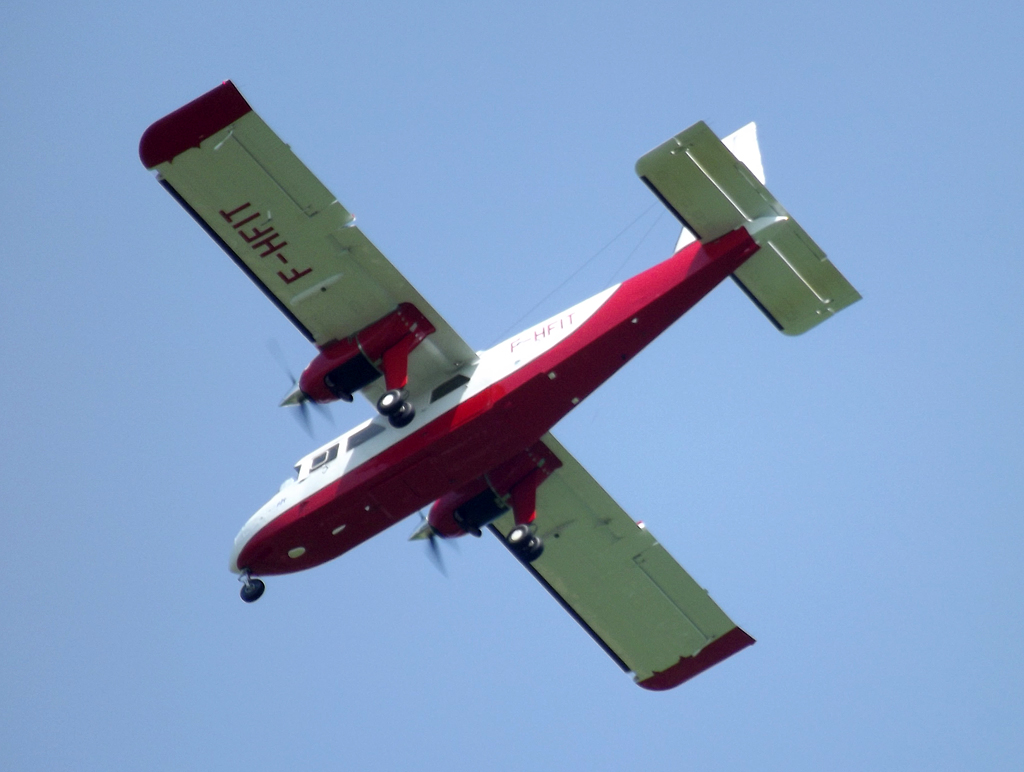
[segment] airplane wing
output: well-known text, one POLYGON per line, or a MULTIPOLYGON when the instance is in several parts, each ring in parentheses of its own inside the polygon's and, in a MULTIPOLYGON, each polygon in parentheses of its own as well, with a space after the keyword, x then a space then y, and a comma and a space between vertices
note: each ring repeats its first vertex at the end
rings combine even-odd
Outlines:
POLYGON ((476 357, 474 352, 360 231, 350 214, 254 111, 229 80, 152 125, 139 142, 142 164, 157 173, 159 181, 310 341, 320 347, 352 335, 396 309, 401 302, 412 303, 436 329, 413 351, 409 363, 410 382, 429 384, 476 357))
MULTIPOLYGON (((653 537, 650 532, 632 520, 550 433, 541 439, 563 464, 537 489, 536 531, 543 541, 544 553, 532 563, 522 563, 623 669, 632 672, 637 683, 646 689, 661 690, 673 688, 754 642, 752 638, 733 623, 709 596, 653 537)), ((509 512, 488 527, 503 539, 515 525, 509 512)))
POLYGON ((835 267, 820 248, 766 188, 755 173, 701 121, 638 159, 635 171, 669 210, 704 243, 709 242, 739 227, 745 227, 762 248, 732 274, 735 281, 778 329, 789 335, 802 334, 862 297, 835 267))

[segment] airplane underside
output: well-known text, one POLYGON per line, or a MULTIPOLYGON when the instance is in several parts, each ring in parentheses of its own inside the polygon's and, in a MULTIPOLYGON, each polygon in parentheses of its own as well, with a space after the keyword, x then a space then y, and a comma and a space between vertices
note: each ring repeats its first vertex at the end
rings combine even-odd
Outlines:
MULTIPOLYGON (((550 351, 398 442, 370 462, 346 472, 336 483, 323 489, 272 520, 243 547, 236 559, 237 569, 261 576, 301 571, 331 560, 449 493, 473 486, 502 498, 508 483, 493 490, 493 473, 523 455, 567 413, 757 251, 758 245, 742 228, 704 246, 696 242, 660 264, 623 283, 587 321, 550 351)), ((440 521, 432 524, 440 535, 453 536, 479 529, 490 521, 477 519, 472 523, 453 524, 440 521)), ((532 512, 516 518, 528 524, 532 512)))
POLYGON ((418 510, 431 507, 415 538, 449 538, 491 530, 616 663, 645 689, 670 689, 753 643, 638 519, 625 512, 550 431, 562 418, 729 275, 779 331, 802 335, 861 297, 766 187, 754 123, 722 139, 700 121, 640 157, 635 172, 679 221, 683 229, 671 258, 486 351, 476 353, 364 234, 351 214, 256 113, 229 80, 149 126, 139 145, 140 159, 172 196, 318 351, 283 402, 308 421, 307 407, 363 396, 380 414, 304 457, 275 496, 246 521, 236 538, 228 566, 242 579, 241 599, 252 603, 266 588, 260 577, 306 570, 337 557, 418 510))

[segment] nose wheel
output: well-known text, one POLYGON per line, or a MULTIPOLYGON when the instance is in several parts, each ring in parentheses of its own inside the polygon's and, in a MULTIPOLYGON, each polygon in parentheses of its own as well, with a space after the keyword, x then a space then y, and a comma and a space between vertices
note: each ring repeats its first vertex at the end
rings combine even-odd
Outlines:
POLYGON ((531 563, 543 553, 543 544, 541 538, 535 535, 529 525, 522 524, 514 527, 509 533, 506 540, 508 545, 516 555, 526 562, 531 563))
POLYGON ((244 583, 240 591, 240 596, 243 601, 247 603, 253 603, 261 597, 265 590, 265 583, 261 580, 257 578, 252 578, 246 570, 239 579, 244 583))

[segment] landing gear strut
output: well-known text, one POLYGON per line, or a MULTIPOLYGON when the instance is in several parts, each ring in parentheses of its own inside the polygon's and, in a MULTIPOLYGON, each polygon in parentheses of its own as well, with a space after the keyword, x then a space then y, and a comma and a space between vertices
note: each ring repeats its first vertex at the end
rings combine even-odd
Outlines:
POLYGON ((543 544, 540 538, 534 534, 531 527, 527 524, 522 524, 514 527, 509 533, 506 540, 513 552, 530 564, 543 553, 543 544))
POLYGON ((240 591, 240 596, 243 601, 247 603, 253 603, 261 597, 265 590, 265 585, 263 581, 257 578, 252 578, 246 570, 240 577, 240 581, 244 583, 240 591))

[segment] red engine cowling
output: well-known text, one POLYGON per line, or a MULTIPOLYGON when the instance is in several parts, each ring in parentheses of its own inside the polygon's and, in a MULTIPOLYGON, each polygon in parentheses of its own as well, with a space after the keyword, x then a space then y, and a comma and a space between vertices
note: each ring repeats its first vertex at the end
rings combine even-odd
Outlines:
POLYGON ((427 521, 437 534, 448 539, 470 533, 478 534, 481 527, 501 514, 506 508, 486 483, 481 480, 477 480, 463 488, 444 495, 431 506, 427 521))
POLYGON ((388 390, 405 388, 408 378, 408 356, 435 328, 413 304, 403 302, 394 311, 346 339, 327 344, 303 371, 299 379, 299 388, 307 398, 318 403, 326 403, 338 400, 351 401, 354 393, 384 374, 388 390))
POLYGON ((469 532, 479 536, 481 528, 512 507, 516 523, 528 524, 534 519, 536 507, 536 490, 548 476, 561 467, 561 461, 540 440, 532 446, 491 471, 484 477, 443 496, 432 504, 427 521, 436 534, 446 538, 457 537, 469 532))

